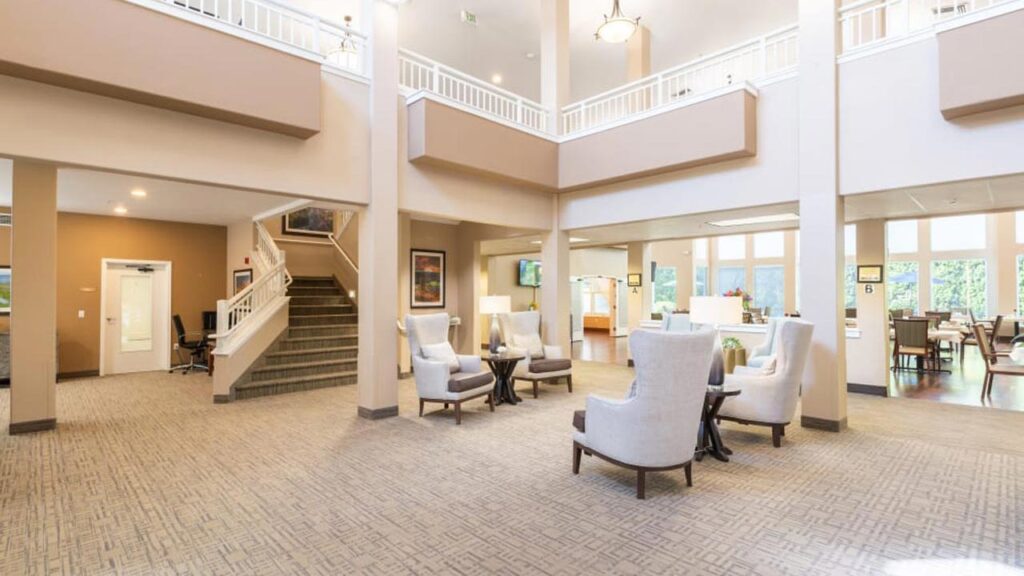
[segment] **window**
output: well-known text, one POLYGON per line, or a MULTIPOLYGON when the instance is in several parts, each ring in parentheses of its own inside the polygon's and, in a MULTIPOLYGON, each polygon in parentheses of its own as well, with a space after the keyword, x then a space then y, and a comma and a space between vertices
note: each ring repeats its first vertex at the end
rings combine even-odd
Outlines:
POLYGON ((708 266, 696 266, 694 273, 694 296, 705 296, 709 295, 708 284, 707 285, 708 277, 708 266))
POLYGON ((603 279, 595 278, 591 278, 586 280, 583 286, 582 311, 585 314, 608 314, 610 310, 608 295, 606 291, 607 281, 603 279))
POLYGON ((699 238, 693 240, 692 244, 693 258, 699 260, 707 260, 708 256, 708 240, 705 238, 699 238))
POLYGON ((1024 310, 1024 254, 1022 254, 1017 256, 1017 311, 1024 310))
POLYGON ((738 288, 746 292, 745 273, 746 271, 744 267, 720 267, 718 271, 718 291, 723 294, 728 291, 738 288))
POLYGON ((1024 243, 1024 211, 1017 211, 1015 214, 1015 220, 1016 242, 1019 244, 1024 243))
POLYGON ((754 306, 760 308, 768 307, 771 315, 781 315, 784 311, 784 267, 780 265, 756 266, 754 270, 754 306))
POLYGON ((986 263, 984 259, 964 259, 960 260, 937 260, 931 262, 931 290, 932 310, 951 310, 955 308, 964 308, 969 309, 979 316, 987 316, 987 286, 986 263))
POLYGON ((718 260, 741 260, 746 258, 746 239, 745 235, 735 235, 733 236, 722 236, 717 239, 718 254, 717 255, 718 260))
POLYGON ((857 266, 852 264, 847 264, 845 267, 844 300, 844 307, 848 309, 852 308, 856 308, 857 272, 857 266))
POLYGON ((754 258, 780 258, 784 256, 785 237, 782 231, 772 232, 758 233, 753 235, 754 253, 754 258))
POLYGON ((652 309, 653 313, 672 313, 676 308, 677 286, 677 276, 675 267, 669 267, 655 266, 653 282, 653 300, 652 309))
POLYGON ((887 235, 888 253, 893 254, 916 253, 918 250, 917 233, 917 220, 906 220, 904 221, 891 221, 887 223, 887 235))
POLYGON ((918 263, 911 261, 892 261, 886 265, 886 274, 888 278, 889 309, 908 309, 916 312, 918 308, 918 263))
POLYGON ((966 215, 931 219, 930 223, 931 229, 931 251, 978 250, 983 250, 986 246, 986 215, 966 215))
POLYGON ((855 224, 849 224, 844 226, 844 252, 845 256, 856 256, 857 232, 855 224))

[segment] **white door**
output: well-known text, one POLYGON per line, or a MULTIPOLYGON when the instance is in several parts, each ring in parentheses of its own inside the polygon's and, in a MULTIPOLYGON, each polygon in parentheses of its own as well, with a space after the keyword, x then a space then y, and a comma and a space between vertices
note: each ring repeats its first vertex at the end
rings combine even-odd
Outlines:
POLYGON ((101 314, 101 337, 102 343, 101 374, 114 374, 168 369, 170 362, 170 264, 166 262, 122 262, 105 260, 101 314))
POLYGON ((613 336, 622 337, 629 335, 628 305, 629 295, 629 289, 626 281, 619 279, 612 282, 612 289, 614 292, 614 299, 615 303, 614 314, 612 318, 613 332, 613 336))
POLYGON ((578 278, 571 278, 571 341, 576 342, 584 340, 583 321, 583 287, 585 280, 578 278))

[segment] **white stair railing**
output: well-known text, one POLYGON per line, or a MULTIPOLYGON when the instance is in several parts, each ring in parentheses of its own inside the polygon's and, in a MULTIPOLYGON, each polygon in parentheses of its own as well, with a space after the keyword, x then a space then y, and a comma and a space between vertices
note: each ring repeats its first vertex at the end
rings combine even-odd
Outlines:
POLYGON ((562 134, 569 135, 642 114, 657 108, 672 104, 734 84, 755 80, 795 69, 798 61, 797 25, 793 25, 732 47, 628 84, 565 107, 562 111, 562 134))
POLYGON ((839 11, 839 19, 843 53, 865 48, 931 28, 936 24, 994 6, 1010 2, 1015 0, 861 0, 842 7, 839 11))
POLYGON ((547 132, 548 111, 540 104, 410 51, 402 49, 399 53, 399 86, 409 92, 425 91, 472 110, 484 116, 542 132, 547 132))
POLYGON ((286 295, 288 286, 291 282, 291 277, 286 268, 284 251, 280 250, 262 223, 254 223, 257 233, 255 255, 260 265, 265 271, 250 285, 228 300, 219 300, 217 304, 217 351, 223 353, 233 350, 238 340, 258 329, 266 319, 262 313, 277 300, 286 295))

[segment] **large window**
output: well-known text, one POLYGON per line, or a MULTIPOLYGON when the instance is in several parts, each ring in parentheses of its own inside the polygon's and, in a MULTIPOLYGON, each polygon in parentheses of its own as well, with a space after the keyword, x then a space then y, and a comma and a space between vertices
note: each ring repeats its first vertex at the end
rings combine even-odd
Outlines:
POLYGON ((718 249, 717 260, 743 260, 746 256, 746 239, 745 235, 734 235, 732 236, 723 236, 717 238, 717 247, 718 249))
POLYGON ((931 233, 931 250, 936 252, 943 251, 970 250, 983 250, 986 246, 986 215, 966 215, 931 219, 930 223, 931 233))
POLYGON ((846 309, 856 308, 857 272, 857 266, 853 264, 846 264, 845 269, 844 298, 844 305, 846 309))
POLYGON ((652 313, 671 313, 676 309, 677 287, 677 271, 675 267, 668 267, 656 266, 653 281, 653 294, 652 313))
POLYGON ((915 253, 918 251, 917 224, 917 220, 906 220, 902 221, 891 221, 887 223, 887 246, 889 254, 904 254, 915 253))
POLYGON ((783 231, 771 232, 758 233, 753 235, 754 258, 783 258, 785 250, 785 236, 783 231))
POLYGON ((708 283, 708 267, 699 265, 694 268, 694 296, 709 296, 708 283))
POLYGON ((937 260, 931 262, 931 294, 932 308, 938 310, 969 309, 979 316, 987 316, 987 287, 986 264, 985 259, 963 259, 959 260, 937 260))
POLYGON ((692 241, 692 246, 693 258, 699 260, 707 260, 708 256, 708 238, 699 238, 692 241))
POLYGON ((890 261, 886 267, 886 274, 888 278, 889 309, 906 309, 918 311, 918 263, 913 261, 890 261))
POLYGON ((610 310, 610 305, 607 290, 608 281, 600 278, 588 278, 583 285, 582 313, 587 314, 609 314, 610 310))
POLYGON ((784 311, 784 267, 780 265, 754 266, 754 306, 759 308, 766 307, 770 309, 769 313, 773 315, 781 315, 784 311))
POLYGON ((857 230, 855 224, 848 224, 844 226, 844 252, 845 256, 856 256, 857 238, 857 230))
POLYGON ((723 294, 728 291, 738 288, 746 292, 746 269, 740 266, 732 267, 727 266, 725 267, 720 267, 718 271, 718 291, 723 294))

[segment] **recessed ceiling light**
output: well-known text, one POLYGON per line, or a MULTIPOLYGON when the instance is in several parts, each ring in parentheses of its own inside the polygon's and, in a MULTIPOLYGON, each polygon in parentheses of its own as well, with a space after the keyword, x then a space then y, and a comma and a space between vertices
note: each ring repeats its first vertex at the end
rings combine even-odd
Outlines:
POLYGON ((138 188, 131 190, 130 195, 136 198, 144 198, 147 196, 147 192, 144 189, 138 188))
POLYGON ((535 59, 537 55, 536 54, 535 52, 530 51, 525 53, 525 58, 531 60, 535 59))
POLYGON ((503 80, 502 74, 496 73, 492 75, 491 80, 492 83, 498 85, 502 84, 503 80))
POLYGON ((778 214, 725 220, 707 222, 708 225, 719 227, 726 227, 747 225, 794 221, 799 220, 799 216, 794 213, 782 213, 778 214))
POLYGON ((570 237, 569 241, 572 243, 588 242, 589 240, 584 238, 574 237, 570 237))
POLYGON ((530 242, 530 244, 537 245, 541 245, 543 241, 539 240, 534 240, 530 242))
POLYGON ((394 6, 399 6, 407 3, 411 0, 384 0, 385 2, 394 6))
POLYGON ((127 208, 119 205, 120 206, 116 206, 113 210, 115 214, 120 215, 126 215, 128 212, 127 208))

